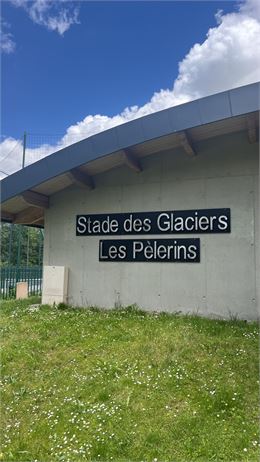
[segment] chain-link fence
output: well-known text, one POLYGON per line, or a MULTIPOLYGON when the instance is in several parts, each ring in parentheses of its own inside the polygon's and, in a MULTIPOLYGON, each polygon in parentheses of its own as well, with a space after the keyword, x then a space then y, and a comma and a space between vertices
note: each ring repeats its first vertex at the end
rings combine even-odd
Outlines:
POLYGON ((26 133, 18 139, 6 138, 1 140, 1 146, 0 161, 1 165, 0 170, 0 178, 11 174, 53 153, 88 137, 90 133, 66 133, 65 135, 59 134, 45 134, 26 133))

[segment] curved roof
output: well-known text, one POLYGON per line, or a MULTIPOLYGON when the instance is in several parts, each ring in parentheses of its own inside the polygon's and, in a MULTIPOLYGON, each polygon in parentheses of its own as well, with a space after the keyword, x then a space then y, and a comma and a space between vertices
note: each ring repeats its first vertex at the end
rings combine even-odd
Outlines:
POLYGON ((1 187, 2 219, 19 223, 36 224, 42 225, 42 210, 48 206, 48 197, 56 192, 69 186, 73 183, 84 184, 90 188, 94 187, 93 175, 126 163, 135 170, 140 171, 141 167, 140 159, 146 155, 182 145, 186 152, 191 155, 197 154, 193 146, 193 141, 210 138, 222 134, 244 130, 248 130, 249 136, 256 136, 257 131, 259 104, 259 82, 206 97, 145 116, 97 134, 67 147, 32 164, 3 179, 0 183, 1 187), (37 218, 41 209, 41 219, 37 218), (31 218, 25 218, 30 216, 28 209, 31 213, 31 218), (37 216, 35 208, 39 211, 37 216))

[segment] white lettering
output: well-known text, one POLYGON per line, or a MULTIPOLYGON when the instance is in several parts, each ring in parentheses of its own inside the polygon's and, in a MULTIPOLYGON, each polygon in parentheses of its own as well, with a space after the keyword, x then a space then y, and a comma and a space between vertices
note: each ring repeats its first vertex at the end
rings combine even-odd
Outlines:
POLYGON ((103 260, 108 259, 108 256, 104 254, 103 253, 103 241, 100 241, 100 249, 99 247, 100 260, 103 260))
POLYGON ((187 248, 183 245, 180 245, 176 248, 178 249, 177 252, 177 259, 180 260, 186 260, 187 254, 186 256, 187 252, 187 248), (181 252, 183 252, 183 257, 181 256, 181 252))
POLYGON ((99 235, 100 231, 100 222, 99 220, 95 220, 92 225, 92 232, 94 233, 98 233, 99 235))
POLYGON ((83 234, 85 233, 87 228, 86 225, 86 217, 82 216, 78 218, 77 231, 78 233, 83 234))
POLYGON ((197 256, 197 247, 194 245, 190 245, 188 248, 188 258, 191 259, 195 259, 197 256))
POLYGON ((143 224, 143 231, 145 232, 149 232, 151 229, 151 220, 149 218, 145 218, 143 224))
POLYGON ((126 232, 131 232, 132 230, 132 213, 129 218, 125 219, 124 223, 123 227, 124 226, 125 233, 126 232))
POLYGON ((209 223, 209 219, 205 216, 201 216, 199 219, 199 229, 203 231, 206 231, 208 228, 209 223))
POLYGON ((215 221, 217 217, 215 216, 211 216, 210 219, 210 230, 212 231, 214 228, 214 221, 215 221))
POLYGON ((118 231, 119 225, 117 220, 116 219, 112 219, 114 220, 111 220, 110 227, 110 231, 114 233, 116 233, 118 231))
POLYGON ((168 214, 166 213, 162 213, 158 216, 157 221, 157 225, 160 231, 165 232, 170 230, 170 218, 168 214))
POLYGON ((148 241, 148 245, 145 246, 144 251, 144 255, 147 260, 148 258, 148 260, 153 258, 154 256, 154 250, 152 246, 151 246, 149 242, 148 241))
MULTIPOLYGON (((165 245, 159 245, 157 249, 157 254, 160 259, 165 259, 167 255, 167 247, 166 249, 165 245)), ((169 246, 168 247, 169 249, 169 246)))
POLYGON ((113 259, 117 258, 118 252, 117 247, 113 245, 109 247, 109 249, 108 254, 111 259, 113 259))
POLYGON ((142 252, 144 247, 143 243, 140 241, 133 241, 133 259, 137 258, 136 257, 136 254, 142 252))
POLYGON ((181 217, 177 217, 175 221, 174 227, 175 231, 183 231, 183 218, 181 217))
POLYGON ((142 231, 142 220, 137 218, 137 219, 134 220, 133 225, 133 229, 135 232, 139 232, 142 231))
POLYGON ((125 259, 126 257, 126 247, 123 245, 122 244, 119 248, 119 252, 118 255, 120 259, 125 259))
POLYGON ((185 224, 185 230, 192 231, 194 228, 194 218, 192 217, 188 217, 187 219, 186 217, 185 224), (192 223, 192 224, 189 228, 188 223, 190 220, 192 223))
POLYGON ((226 215, 222 215, 218 217, 219 224, 218 222, 218 227, 220 230, 224 230, 227 229, 228 225, 228 217, 226 215))

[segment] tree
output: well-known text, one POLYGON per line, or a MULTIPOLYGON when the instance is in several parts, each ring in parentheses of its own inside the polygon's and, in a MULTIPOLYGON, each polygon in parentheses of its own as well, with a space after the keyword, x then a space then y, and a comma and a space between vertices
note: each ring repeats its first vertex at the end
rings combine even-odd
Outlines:
POLYGON ((42 265, 43 247, 43 232, 41 229, 33 227, 20 225, 15 225, 7 223, 1 223, 0 231, 1 241, 1 266, 31 266, 42 265))

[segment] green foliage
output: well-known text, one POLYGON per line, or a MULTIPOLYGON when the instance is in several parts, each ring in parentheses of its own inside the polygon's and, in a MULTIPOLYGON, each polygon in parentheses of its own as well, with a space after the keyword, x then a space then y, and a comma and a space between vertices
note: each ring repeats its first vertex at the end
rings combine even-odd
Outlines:
POLYGON ((69 309, 68 305, 62 302, 57 305, 57 309, 62 310, 67 310, 69 309))
POLYGON ((1 245, 1 266, 36 266, 42 264, 43 244, 43 231, 37 228, 19 225, 12 225, 8 223, 1 223, 0 227, 1 245), (19 244, 20 246, 20 257, 19 254, 19 244))
POLYGON ((8 298, 15 298, 16 296, 16 288, 14 287, 9 287, 8 294, 8 298))
POLYGON ((259 369, 258 324, 238 321, 209 320, 193 316, 143 313, 135 307, 110 310, 58 308, 37 305, 38 299, 3 302, 1 321, 3 352, 2 357, 2 453, 0 457, 3 461, 38 461, 55 462, 108 461, 185 462, 234 461, 253 462, 259 460, 258 425, 259 369))

